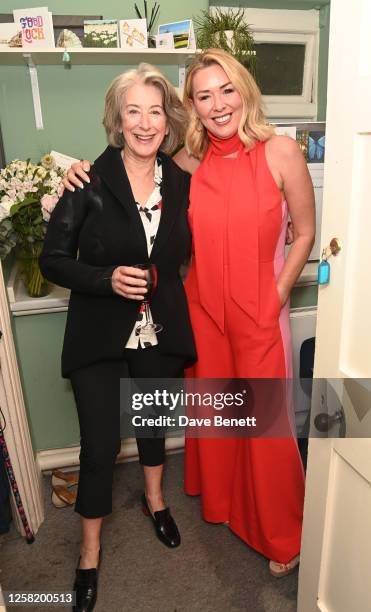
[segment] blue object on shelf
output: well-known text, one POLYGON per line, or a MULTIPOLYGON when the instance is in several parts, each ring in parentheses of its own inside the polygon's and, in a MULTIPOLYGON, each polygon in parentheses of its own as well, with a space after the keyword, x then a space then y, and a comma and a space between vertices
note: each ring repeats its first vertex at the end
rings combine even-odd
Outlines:
POLYGON ((65 49, 63 54, 63 58, 62 59, 63 63, 70 63, 71 60, 70 55, 67 50, 68 49, 65 49))
POLYGON ((330 266, 327 260, 322 260, 319 265, 318 268, 317 278, 319 286, 320 285, 324 285, 329 283, 330 279, 330 266))

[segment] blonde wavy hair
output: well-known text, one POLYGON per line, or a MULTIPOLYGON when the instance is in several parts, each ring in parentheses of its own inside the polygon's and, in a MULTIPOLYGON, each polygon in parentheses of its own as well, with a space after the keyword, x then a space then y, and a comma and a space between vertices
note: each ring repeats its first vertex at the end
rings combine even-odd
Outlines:
POLYGON ((241 96, 243 107, 242 114, 238 129, 239 137, 248 150, 252 147, 255 140, 264 141, 268 139, 273 132, 273 128, 267 124, 263 109, 262 97, 259 89, 254 79, 248 70, 231 55, 222 49, 208 49, 196 57, 188 68, 185 85, 183 103, 190 117, 185 139, 185 146, 188 154, 202 160, 208 147, 209 139, 205 128, 197 115, 193 105, 193 78, 198 71, 213 65, 219 65, 224 71, 232 84, 241 96))
POLYGON ((137 68, 121 74, 113 80, 107 91, 105 99, 105 106, 103 122, 106 132, 108 143, 115 148, 123 148, 125 141, 121 129, 121 110, 124 97, 129 88, 138 83, 155 86, 161 92, 164 110, 167 120, 168 133, 160 146, 160 150, 167 154, 171 154, 184 139, 185 129, 187 122, 187 114, 175 89, 157 68, 147 63, 141 63, 137 68))

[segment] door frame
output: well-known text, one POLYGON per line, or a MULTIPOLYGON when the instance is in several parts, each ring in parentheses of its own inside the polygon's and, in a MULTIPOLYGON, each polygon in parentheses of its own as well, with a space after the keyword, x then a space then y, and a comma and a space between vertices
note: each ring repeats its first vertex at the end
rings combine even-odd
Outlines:
MULTIPOLYGON (((44 507, 41 470, 36 461, 32 445, 27 416, 19 372, 6 291, 2 267, 0 263, 0 328, 2 335, 0 342, 0 401, 6 422, 4 434, 14 474, 18 487, 22 502, 31 529, 35 535, 44 519, 44 507)), ((24 531, 14 504, 14 499, 12 498, 13 514, 17 528, 24 536, 24 531)))

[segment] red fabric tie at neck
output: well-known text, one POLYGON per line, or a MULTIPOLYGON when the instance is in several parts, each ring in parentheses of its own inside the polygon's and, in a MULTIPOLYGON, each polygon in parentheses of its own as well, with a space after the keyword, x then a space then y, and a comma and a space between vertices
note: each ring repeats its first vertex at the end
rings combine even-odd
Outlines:
POLYGON ((224 139, 219 138, 208 131, 207 133, 209 138, 210 144, 209 146, 212 153, 219 156, 226 156, 239 151, 242 145, 238 132, 232 136, 228 138, 224 139))

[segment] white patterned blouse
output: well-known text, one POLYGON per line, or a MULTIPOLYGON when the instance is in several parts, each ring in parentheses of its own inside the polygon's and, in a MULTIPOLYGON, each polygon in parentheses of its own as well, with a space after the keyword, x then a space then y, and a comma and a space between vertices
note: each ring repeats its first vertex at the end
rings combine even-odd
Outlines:
MULTIPOLYGON (((146 237, 148 257, 150 256, 157 233, 161 217, 162 201, 161 189, 162 181, 162 172, 161 159, 157 158, 155 162, 154 171, 154 177, 155 187, 148 199, 144 207, 137 203, 138 211, 142 221, 146 237)), ((136 349, 140 346, 144 348, 157 345, 158 341, 155 333, 146 335, 145 340, 136 334, 136 330, 142 323, 144 319, 144 306, 142 303, 138 317, 125 348, 136 349)), ((152 316, 150 312, 150 319, 152 323, 152 316)))

